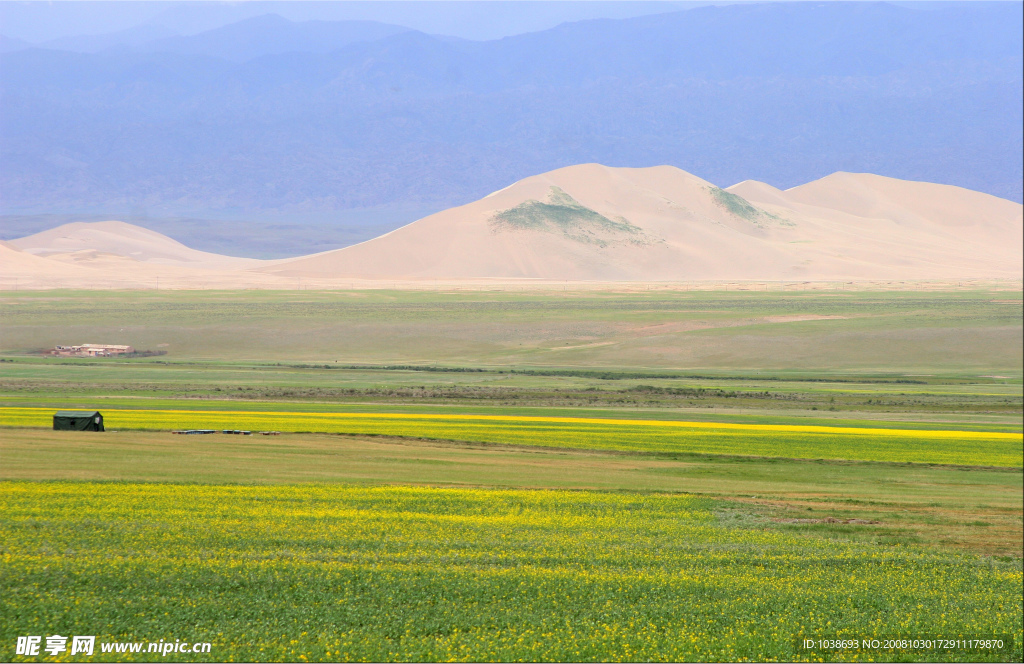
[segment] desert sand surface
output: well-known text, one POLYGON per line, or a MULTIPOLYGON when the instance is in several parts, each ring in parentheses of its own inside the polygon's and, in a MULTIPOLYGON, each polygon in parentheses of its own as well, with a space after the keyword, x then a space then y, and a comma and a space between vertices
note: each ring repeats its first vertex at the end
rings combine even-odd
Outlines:
POLYGON ((104 222, 67 224, 35 235, 0 243, 0 290, 71 288, 86 289, 212 288, 274 287, 280 280, 246 272, 246 268, 263 265, 265 261, 225 256, 193 250, 166 236, 123 222, 104 222))
POLYGON ((169 237, 154 231, 120 221, 105 221, 88 223, 79 222, 66 224, 32 235, 15 240, 8 243, 27 253, 68 262, 79 263, 100 259, 103 254, 124 258, 140 262, 212 269, 241 269, 257 266, 262 262, 254 259, 238 258, 195 250, 169 237))
POLYGON ((271 261, 227 257, 197 251, 158 233, 117 221, 69 224, 0 246, 0 287, 10 288, 13 279, 22 287, 151 288, 161 279, 166 288, 345 288, 469 284, 725 283, 772 282, 954 282, 958 280, 1020 280, 1024 267, 1024 208, 1018 203, 953 186, 899 180, 870 174, 839 173, 784 191, 756 181, 746 181, 724 189, 674 167, 620 168, 585 163, 527 178, 472 203, 437 213, 362 244, 314 255, 271 261))
POLYGON ((681 170, 667 166, 631 169, 588 164, 565 168, 526 179, 468 205, 443 211, 368 242, 323 254, 281 261, 257 271, 292 276, 331 276, 385 279, 448 278, 512 278, 612 281, 735 280, 791 280, 993 278, 1019 278, 1024 264, 1021 247, 1022 205, 958 187, 902 181, 878 176, 841 173, 783 192, 761 183, 745 182, 725 190, 681 170), (565 215, 563 223, 545 223, 535 217, 546 212, 565 215))

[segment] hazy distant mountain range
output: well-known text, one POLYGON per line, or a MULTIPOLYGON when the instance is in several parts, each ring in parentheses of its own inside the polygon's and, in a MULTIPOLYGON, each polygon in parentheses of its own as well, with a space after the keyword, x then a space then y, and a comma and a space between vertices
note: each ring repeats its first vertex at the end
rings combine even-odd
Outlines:
MULTIPOLYGON (((341 48, 351 43, 373 41, 404 32, 410 32, 409 28, 372 21, 313 21, 291 22, 274 13, 251 18, 193 35, 179 35, 159 26, 143 26, 108 34, 58 38, 38 46, 50 50, 62 50, 85 53, 169 53, 212 56, 235 62, 243 62, 259 56, 292 52, 327 53, 341 48)), ((21 50, 29 45, 23 42, 20 48, 5 46, 4 51, 21 50)))
POLYGON ((438 210, 477 199, 509 182, 569 164, 591 162, 634 167, 669 164, 726 184, 752 177, 784 189, 843 169, 956 185, 1022 201, 1022 12, 1021 2, 940 3, 922 8, 867 2, 798 2, 705 7, 655 16, 565 24, 551 30, 482 42, 440 37, 376 22, 291 22, 270 14, 188 37, 129 34, 94 53, 34 48, 5 39, 0 57, 0 213, 178 216, 328 221, 354 209, 438 210))

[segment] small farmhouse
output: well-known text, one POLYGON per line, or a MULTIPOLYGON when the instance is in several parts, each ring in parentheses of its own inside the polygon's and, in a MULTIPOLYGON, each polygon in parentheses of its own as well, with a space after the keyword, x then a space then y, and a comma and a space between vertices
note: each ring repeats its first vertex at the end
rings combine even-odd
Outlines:
POLYGON ((135 349, 129 345, 103 344, 83 344, 79 345, 58 345, 49 352, 54 355, 71 356, 106 357, 134 353, 135 349))
POLYGON ((57 411, 53 417, 53 430, 104 431, 103 418, 102 414, 97 411, 57 411))

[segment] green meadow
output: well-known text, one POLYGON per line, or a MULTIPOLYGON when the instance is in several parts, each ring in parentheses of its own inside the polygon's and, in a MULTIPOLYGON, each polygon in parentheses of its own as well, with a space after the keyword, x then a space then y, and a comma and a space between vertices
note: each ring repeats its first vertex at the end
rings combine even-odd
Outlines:
POLYGON ((709 496, 729 501, 728 514, 739 515, 757 527, 868 541, 888 545, 928 545, 1017 560, 1023 551, 1021 469, 815 460, 716 455, 649 455, 567 448, 482 444, 401 437, 287 433, 274 437, 225 435, 180 436, 168 432, 134 431, 90 435, 33 428, 0 428, 0 480, 21 481, 149 482, 204 485, 328 483, 371 486, 395 484, 425 486, 557 489, 582 491, 647 492, 709 496))
MULTIPOLYGON (((210 655, 170 654, 168 660, 331 661, 771 661, 1021 661, 1024 511, 1022 420, 1022 300, 1020 290, 854 291, 838 287, 825 291, 475 291, 7 292, 0 295, 0 567, 0 659, 19 660, 13 645, 20 634, 92 634, 108 642, 185 638, 212 643, 210 655), (800 650, 795 638, 923 637, 1003 637, 1004 648, 800 650), (130 358, 46 358, 39 350, 83 342, 122 343, 162 355, 130 358), (51 431, 53 409, 101 409, 107 433, 51 431), (173 435, 185 428, 275 430, 280 436, 173 435)), ((146 659, 129 653, 102 653, 82 661, 146 659)))
POLYGON ((784 375, 853 373, 997 374, 1020 380, 1022 353, 1019 338, 1022 304, 1020 291, 761 292, 679 291, 596 292, 496 291, 288 291, 5 292, 0 299, 5 321, 0 353, 22 353, 63 343, 129 343, 141 350, 166 350, 172 359, 233 360, 301 360, 363 364, 436 362, 466 366, 559 367, 770 371, 784 375))
MULTIPOLYGON (((1003 646, 974 649, 936 647, 906 652, 850 650, 828 659, 921 659, 931 661, 1012 661, 1020 658, 1021 569, 949 553, 813 538, 743 526, 717 514, 715 501, 691 496, 626 493, 304 485, 274 487, 12 482, 0 486, 4 517, 3 640, 9 644, 17 634, 47 632, 56 624, 68 634, 95 634, 99 643, 173 638, 212 643, 210 655, 170 655, 171 660, 477 661, 820 660, 821 651, 797 649, 794 639, 864 639, 872 636, 995 637, 1003 646)), ((96 659, 151 661, 152 655, 108 655, 96 659)))

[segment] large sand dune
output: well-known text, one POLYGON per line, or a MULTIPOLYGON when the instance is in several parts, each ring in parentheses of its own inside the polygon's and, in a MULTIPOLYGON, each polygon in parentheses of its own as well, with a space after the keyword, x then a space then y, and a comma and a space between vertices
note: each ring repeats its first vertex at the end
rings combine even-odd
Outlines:
POLYGON ((956 187, 897 180, 878 176, 841 173, 786 191, 749 181, 724 190, 674 167, 631 169, 588 164, 561 169, 523 180, 473 203, 438 213, 371 241, 318 255, 282 261, 258 271, 284 275, 358 277, 385 279, 448 278, 517 278, 586 280, 893 279, 1020 278, 1022 269, 1022 205, 956 187))
POLYGON ((47 269, 62 280, 127 282, 160 279, 193 287, 257 287, 435 281, 512 280, 616 282, 774 280, 899 280, 1020 279, 1024 270, 1024 208, 1016 203, 958 187, 900 180, 867 174, 838 173, 785 191, 751 180, 723 189, 679 169, 666 166, 636 169, 584 164, 527 178, 468 205, 446 210, 359 245, 314 255, 274 261, 231 258, 196 251, 157 233, 119 222, 67 225, 2 246, 4 287, 19 275, 27 283, 44 283, 47 269))

